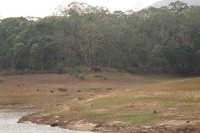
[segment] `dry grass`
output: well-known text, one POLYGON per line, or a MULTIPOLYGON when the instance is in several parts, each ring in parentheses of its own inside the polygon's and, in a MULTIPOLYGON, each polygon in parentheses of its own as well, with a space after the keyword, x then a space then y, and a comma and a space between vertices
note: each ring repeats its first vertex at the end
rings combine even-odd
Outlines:
POLYGON ((63 75, 52 74, 36 75, 8 76, 2 77, 6 80, 0 83, 0 108, 49 108, 37 116, 48 118, 55 116, 62 116, 60 121, 69 120, 86 120, 93 123, 101 121, 107 123, 117 121, 124 123, 139 125, 166 124, 182 124, 188 121, 195 123, 200 123, 200 78, 183 78, 171 76, 146 75, 131 75, 123 73, 106 73, 107 80, 103 80, 94 74, 84 74, 84 80, 81 80, 75 77, 67 74, 63 75), (68 90, 65 92, 58 91, 58 88, 63 88, 68 90))

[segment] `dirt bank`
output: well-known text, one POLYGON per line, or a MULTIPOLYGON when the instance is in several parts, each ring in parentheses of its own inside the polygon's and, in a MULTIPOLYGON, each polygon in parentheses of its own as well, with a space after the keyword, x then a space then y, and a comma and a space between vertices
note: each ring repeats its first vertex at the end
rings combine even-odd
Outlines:
POLYGON ((29 115, 21 118, 19 122, 30 121, 34 123, 41 124, 45 124, 53 126, 60 126, 58 127, 69 129, 83 131, 91 131, 95 132, 112 133, 200 133, 200 123, 196 124, 192 124, 186 120, 184 124, 178 125, 156 125, 142 126, 138 126, 117 122, 108 123, 102 122, 96 122, 94 123, 88 122, 85 120, 70 120, 62 119, 62 117, 55 116, 55 117, 50 116, 42 117, 38 117, 38 114, 34 114, 36 115, 29 115))

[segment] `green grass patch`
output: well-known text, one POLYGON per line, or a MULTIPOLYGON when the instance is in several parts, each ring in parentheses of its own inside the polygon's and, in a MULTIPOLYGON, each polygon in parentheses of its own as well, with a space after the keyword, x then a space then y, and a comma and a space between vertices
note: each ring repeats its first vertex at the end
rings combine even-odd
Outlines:
POLYGON ((134 124, 134 123, 137 124, 141 124, 149 122, 156 120, 159 116, 160 115, 154 114, 149 112, 149 113, 144 112, 130 113, 126 114, 127 112, 125 114, 120 111, 116 111, 114 112, 100 113, 96 113, 92 112, 85 114, 83 118, 86 119, 92 120, 93 121, 97 120, 106 121, 118 121, 134 124))
POLYGON ((152 113, 140 113, 138 114, 137 114, 133 115, 135 114, 131 115, 132 114, 126 115, 122 115, 118 117, 118 120, 121 121, 131 123, 144 123, 152 121, 158 118, 158 115, 156 115, 152 113))
POLYGON ((88 113, 82 116, 84 117, 82 118, 94 121, 96 120, 107 121, 111 121, 115 120, 116 116, 115 118, 114 114, 110 113, 98 113, 90 112, 92 113, 88 113))
MULTIPOLYGON (((147 108, 149 107, 143 106, 145 107, 141 110, 137 110, 136 108, 132 107, 129 108, 127 105, 133 104, 139 102, 149 102, 149 99, 148 97, 134 97, 114 96, 116 97, 111 97, 101 98, 91 102, 86 105, 83 112, 85 112, 84 119, 94 120, 111 121, 118 121, 130 123, 143 123, 152 121, 158 118, 158 114, 154 114, 152 109, 147 108)), ((151 98, 150 98, 151 101, 153 99, 151 98)))
POLYGON ((109 97, 98 99, 94 101, 92 101, 92 107, 95 108, 109 107, 110 106, 112 107, 116 105, 122 105, 128 103, 132 103, 136 101, 137 99, 138 98, 130 97, 123 97, 117 96, 115 97, 109 97))
POLYGON ((107 97, 98 99, 88 103, 85 109, 85 112, 87 112, 84 116, 85 119, 95 120, 112 121, 120 121, 130 123, 135 123, 140 124, 147 123, 151 122, 155 120, 158 120, 163 117, 159 115, 162 113, 166 112, 169 107, 173 107, 178 109, 181 107, 181 108, 188 107, 185 105, 192 104, 194 106, 200 102, 200 99, 186 98, 171 97, 153 96, 132 97, 129 95, 125 95, 127 96, 123 96, 107 97), (153 113, 156 109, 157 113, 153 113), (141 105, 139 104, 143 105, 145 106, 139 106, 141 105), (153 103, 157 103, 158 104, 153 104, 153 103))

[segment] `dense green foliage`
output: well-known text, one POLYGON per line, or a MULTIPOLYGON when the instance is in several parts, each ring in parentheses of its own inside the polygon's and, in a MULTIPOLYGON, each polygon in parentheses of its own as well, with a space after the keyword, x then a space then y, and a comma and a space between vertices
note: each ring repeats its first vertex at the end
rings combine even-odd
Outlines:
POLYGON ((91 6, 85 3, 81 3, 73 2, 65 8, 60 9, 58 15, 50 16, 33 21, 21 17, 17 18, 8 18, 1 20, 0 27, 0 69, 22 69, 41 70, 62 67, 57 64, 62 64, 65 66, 75 66, 80 65, 93 66, 97 65, 100 66, 124 69, 134 72, 162 72, 188 74, 196 74, 200 73, 200 7, 189 7, 184 3, 178 1, 171 4, 167 7, 157 8, 150 8, 135 12, 131 11, 127 12, 116 11, 112 13, 105 8, 91 6))

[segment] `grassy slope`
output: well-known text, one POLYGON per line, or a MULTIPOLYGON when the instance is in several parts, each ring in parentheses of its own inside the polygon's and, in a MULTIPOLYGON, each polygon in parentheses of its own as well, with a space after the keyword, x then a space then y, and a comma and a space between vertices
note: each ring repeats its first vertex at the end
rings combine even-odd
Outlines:
POLYGON ((44 75, 22 76, 18 76, 4 77, 4 82, 1 82, 0 91, 1 91, 0 96, 1 100, 0 105, 1 108, 47 108, 45 111, 25 118, 40 123, 45 123, 50 124, 58 120, 61 126, 65 127, 71 123, 83 120, 84 122, 99 123, 124 123, 134 125, 156 125, 160 124, 167 125, 179 125, 184 124, 189 121, 194 124, 200 122, 200 78, 181 78, 166 76, 156 76, 148 75, 150 76, 139 75, 133 76, 128 74, 118 73, 113 74, 106 74, 106 80, 100 76, 93 74, 85 75, 85 80, 77 79, 68 75, 44 75), (56 88, 67 88, 67 92, 58 92, 56 88), (49 92, 53 90, 55 92, 49 92), (14 91, 11 94, 10 91, 14 91), (38 89, 41 91, 36 91, 38 89))
POLYGON ((141 85, 137 85, 137 89, 121 90, 115 92, 108 95, 96 97, 87 101, 78 101, 66 104, 61 107, 59 107, 55 110, 49 109, 47 112, 51 114, 61 114, 68 118, 74 119, 77 118, 81 119, 85 119, 91 122, 97 122, 102 121, 107 123, 115 121, 132 124, 141 125, 164 124, 171 124, 169 125, 186 123, 188 121, 199 122, 200 114, 200 78, 189 78, 187 79, 178 80, 172 81, 168 81, 145 86, 139 87, 141 85), (65 110, 66 107, 69 110, 65 110))

